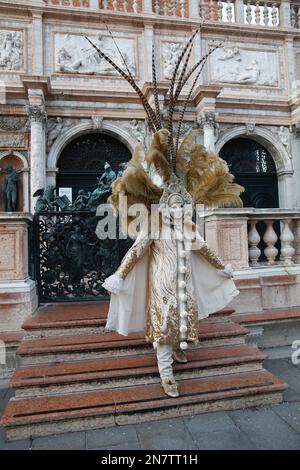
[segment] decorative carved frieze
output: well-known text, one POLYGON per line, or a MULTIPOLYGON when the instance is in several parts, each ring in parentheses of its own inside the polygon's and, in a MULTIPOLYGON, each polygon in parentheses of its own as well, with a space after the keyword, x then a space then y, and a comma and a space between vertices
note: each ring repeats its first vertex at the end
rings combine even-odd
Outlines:
POLYGON ((5 149, 23 149, 27 148, 27 138, 25 134, 18 133, 10 133, 6 132, 4 133, 0 133, 0 148, 5 149))
MULTIPOLYGON (((102 58, 100 58, 98 53, 88 42, 83 36, 75 34, 68 34, 56 33, 54 41, 55 47, 55 72, 79 74, 94 74, 110 76, 118 75, 115 69, 102 58)), ((100 34, 96 37, 90 36, 90 38, 96 46, 108 55, 120 68, 124 69, 124 60, 132 75, 136 75, 136 65, 135 60, 136 46, 134 38, 121 37, 115 37, 116 43, 122 55, 120 55, 112 38, 100 34)))
POLYGON ((0 116, 0 130, 3 131, 26 131, 28 128, 28 117, 8 116, 0 116))
POLYGON ((277 86, 278 82, 277 61, 277 56, 275 51, 244 49, 234 46, 225 46, 222 48, 218 49, 212 54, 210 59, 211 69, 211 75, 212 81, 216 82, 265 85, 272 86, 277 86))
POLYGON ((2 29, 0 32, 0 70, 10 71, 19 70, 23 69, 23 35, 21 31, 13 30, 8 30, 2 29))

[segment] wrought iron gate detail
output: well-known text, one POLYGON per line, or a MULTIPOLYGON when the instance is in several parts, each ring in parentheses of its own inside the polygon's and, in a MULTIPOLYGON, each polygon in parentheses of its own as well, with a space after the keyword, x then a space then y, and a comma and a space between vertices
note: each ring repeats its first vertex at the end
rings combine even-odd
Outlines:
POLYGON ((122 258, 133 242, 129 239, 113 239, 99 240, 95 232, 97 224, 100 218, 91 212, 58 212, 40 212, 35 215, 33 228, 34 234, 35 272, 40 302, 96 300, 108 298, 108 294, 102 286, 104 279, 116 270, 122 258))

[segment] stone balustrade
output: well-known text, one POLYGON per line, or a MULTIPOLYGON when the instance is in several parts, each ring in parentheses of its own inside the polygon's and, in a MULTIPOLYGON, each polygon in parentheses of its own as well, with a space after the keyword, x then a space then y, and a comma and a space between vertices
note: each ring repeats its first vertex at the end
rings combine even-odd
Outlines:
POLYGON ((248 0, 244 0, 244 22, 247 24, 262 25, 260 26, 274 27, 279 26, 279 13, 280 3, 275 2, 263 1, 248 0))
POLYGON ((290 6, 290 16, 291 26, 298 29, 300 28, 300 4, 298 3, 292 3, 290 6))
POLYGON ((199 1, 199 16, 205 20, 225 22, 235 22, 236 20, 235 10, 236 6, 234 0, 226 0, 222 1, 208 0, 203 1, 199 1))
POLYGON ((73 8, 105 11, 109 13, 137 14, 180 19, 185 19, 190 18, 194 20, 202 19, 206 22, 212 22, 235 23, 239 24, 271 28, 276 28, 280 26, 291 26, 298 29, 300 24, 300 4, 297 2, 290 3, 286 0, 271 1, 255 0, 36 0, 48 6, 60 7, 68 9, 73 8))
MULTIPOLYGON (((44 4, 69 8, 87 8, 92 10, 96 9, 118 13, 141 14, 148 14, 167 17, 174 17, 179 19, 192 18, 201 18, 206 21, 212 21, 232 23, 241 23, 251 25, 258 25, 268 27, 277 27, 280 23, 280 10, 281 2, 254 0, 44 0, 44 4)), ((298 28, 299 20, 298 10, 299 8, 298 4, 291 4, 291 23, 293 27, 298 28)))
POLYGON ((263 209, 245 208, 243 209, 218 209, 208 212, 205 216, 205 238, 209 245, 227 262, 231 262, 235 268, 241 268, 280 265, 285 266, 300 264, 300 209, 291 210, 283 209, 263 209))
POLYGON ((262 209, 255 210, 253 214, 249 214, 248 223, 249 229, 248 233, 249 255, 249 266, 256 266, 262 263, 269 265, 273 265, 278 264, 286 266, 300 263, 300 211, 294 211, 278 209, 274 210, 271 209, 267 210, 262 209), (257 225, 263 221, 263 232, 258 230, 257 225), (276 221, 278 226, 279 232, 276 233, 275 227, 276 221))

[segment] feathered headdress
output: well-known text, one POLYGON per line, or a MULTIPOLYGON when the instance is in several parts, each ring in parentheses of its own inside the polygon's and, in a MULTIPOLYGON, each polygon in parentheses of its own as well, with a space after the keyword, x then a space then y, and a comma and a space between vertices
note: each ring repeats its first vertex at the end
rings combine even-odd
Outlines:
POLYGON ((184 47, 176 62, 170 83, 166 123, 163 127, 161 110, 159 105, 155 59, 155 47, 153 42, 152 51, 152 73, 154 100, 154 109, 149 103, 144 94, 135 81, 123 55, 109 30, 108 30, 115 44, 123 62, 125 70, 121 69, 118 65, 88 38, 86 38, 99 55, 109 63, 133 88, 138 95, 146 113, 150 128, 154 134, 151 145, 145 155, 141 146, 137 146, 122 176, 113 183, 110 202, 117 210, 119 205, 119 195, 126 195, 128 200, 128 206, 134 203, 144 203, 149 210, 152 204, 158 204, 164 190, 153 182, 143 167, 143 160, 147 163, 149 167, 154 167, 157 173, 165 184, 177 178, 191 195, 195 203, 201 203, 211 207, 230 206, 243 206, 239 195, 245 188, 233 182, 233 178, 225 161, 212 152, 207 150, 203 145, 196 144, 195 131, 191 131, 179 145, 180 134, 186 109, 200 75, 208 58, 222 43, 213 47, 189 69, 188 67, 195 37, 201 28, 199 28, 191 36, 184 47), (173 122, 174 110, 183 88, 192 76, 192 81, 181 109, 176 131, 174 131, 173 122))

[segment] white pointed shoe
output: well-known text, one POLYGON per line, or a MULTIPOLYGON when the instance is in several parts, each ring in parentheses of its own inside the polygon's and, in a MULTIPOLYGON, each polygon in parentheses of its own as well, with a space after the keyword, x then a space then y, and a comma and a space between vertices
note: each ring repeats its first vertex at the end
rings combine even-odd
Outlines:
POLYGON ((166 377, 162 378, 162 386, 164 390, 165 393, 169 396, 174 398, 179 396, 179 393, 177 384, 174 377, 172 376, 168 377, 166 377))

